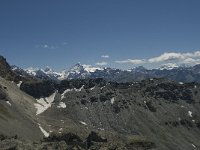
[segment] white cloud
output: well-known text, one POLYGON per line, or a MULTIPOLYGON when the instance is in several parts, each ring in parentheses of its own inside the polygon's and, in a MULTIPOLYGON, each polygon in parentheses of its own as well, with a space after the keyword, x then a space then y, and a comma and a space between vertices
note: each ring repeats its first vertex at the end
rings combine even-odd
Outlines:
POLYGON ((104 66, 108 64, 109 63, 102 61, 104 62, 97 62, 96 65, 100 66, 104 66))
POLYGON ((63 42, 62 45, 68 45, 68 42, 63 42))
POLYGON ((148 62, 153 63, 171 62, 171 61, 181 64, 179 63, 190 64, 196 64, 200 62, 199 60, 200 58, 200 51, 195 51, 197 52, 189 53, 175 53, 173 52, 169 53, 165 53, 157 57, 152 58, 148 59, 148 62))
POLYGON ((49 48, 49 45, 45 44, 40 46, 42 47, 40 48, 49 48))
POLYGON ((36 45, 36 48, 49 49, 55 49, 59 47, 47 44, 42 44, 40 45, 36 45))
POLYGON ((128 60, 116 61, 115 62, 120 64, 124 64, 128 63, 137 65, 140 64, 144 64, 145 62, 145 60, 137 59, 126 59, 128 60))
POLYGON ((184 59, 184 55, 180 53, 175 53, 171 52, 173 53, 165 53, 157 57, 151 58, 147 60, 151 63, 156 63, 163 62, 167 61, 180 60, 184 59))
POLYGON ((105 58, 109 58, 109 55, 103 55, 100 57, 105 58))
POLYGON ((194 52, 182 53, 170 52, 166 52, 156 57, 154 57, 146 59, 128 59, 119 61, 115 61, 116 63, 125 64, 132 64, 136 65, 143 64, 160 64, 160 65, 168 63, 174 63, 180 65, 180 64, 184 64, 193 65, 200 64, 200 51, 196 51, 194 52))
POLYGON ((188 58, 187 58, 183 60, 183 64, 189 64, 193 65, 200 64, 200 59, 188 58))
POLYGON ((191 58, 187 58, 182 61, 187 64, 190 63, 195 63, 197 61, 195 59, 191 58))

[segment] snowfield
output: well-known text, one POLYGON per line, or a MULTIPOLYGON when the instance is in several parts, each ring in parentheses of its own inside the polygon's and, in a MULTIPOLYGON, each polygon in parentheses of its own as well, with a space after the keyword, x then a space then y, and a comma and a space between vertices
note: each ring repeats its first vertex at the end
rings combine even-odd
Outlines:
POLYGON ((37 115, 41 114, 42 113, 50 107, 51 107, 52 104, 54 100, 55 96, 57 93, 56 91, 55 94, 54 92, 51 96, 44 98, 36 99, 37 103, 34 104, 36 109, 37 109, 36 114, 37 115))
POLYGON ((66 108, 66 104, 64 102, 60 102, 58 106, 56 107, 59 108, 66 108))

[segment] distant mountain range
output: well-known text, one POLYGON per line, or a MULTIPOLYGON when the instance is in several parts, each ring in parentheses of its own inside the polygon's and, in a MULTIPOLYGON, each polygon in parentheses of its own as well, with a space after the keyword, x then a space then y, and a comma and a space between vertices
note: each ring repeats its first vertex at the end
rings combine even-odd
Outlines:
POLYGON ((155 69, 147 69, 142 66, 136 67, 132 69, 126 70, 124 70, 106 67, 104 68, 93 67, 90 65, 86 65, 78 63, 77 64, 70 68, 70 69, 59 72, 53 71, 50 67, 46 67, 45 69, 34 68, 30 67, 26 69, 23 69, 16 66, 12 66, 12 70, 16 73, 23 77, 32 77, 44 80, 48 80, 59 81, 66 79, 70 80, 73 79, 99 78, 103 78, 109 81, 125 82, 134 81, 138 81, 143 80, 147 78, 165 78, 179 82, 200 82, 200 65, 190 66, 184 66, 186 65, 178 66, 170 63, 159 68, 155 69))

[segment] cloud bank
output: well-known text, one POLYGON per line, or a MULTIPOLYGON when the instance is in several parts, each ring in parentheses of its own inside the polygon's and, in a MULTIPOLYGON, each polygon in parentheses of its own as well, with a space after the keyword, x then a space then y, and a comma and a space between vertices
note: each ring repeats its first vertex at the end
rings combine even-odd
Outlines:
POLYGON ((145 62, 145 60, 135 59, 125 59, 127 60, 115 61, 117 63, 124 64, 129 63, 137 65, 140 64, 144 64, 145 62))
POLYGON ((108 63, 104 61, 102 62, 98 62, 94 65, 100 66, 104 66, 108 64, 108 63))
POLYGON ((47 44, 40 44, 42 45, 38 45, 34 46, 37 48, 48 49, 55 49, 59 47, 47 44))
POLYGON ((105 58, 109 58, 109 55, 103 55, 100 57, 105 58))
POLYGON ((168 52, 162 54, 156 57, 154 57, 146 59, 133 59, 119 60, 115 61, 115 63, 124 64, 131 64, 135 65, 148 64, 158 64, 169 63, 182 64, 193 65, 200 64, 200 51, 196 51, 192 53, 184 53, 168 52))

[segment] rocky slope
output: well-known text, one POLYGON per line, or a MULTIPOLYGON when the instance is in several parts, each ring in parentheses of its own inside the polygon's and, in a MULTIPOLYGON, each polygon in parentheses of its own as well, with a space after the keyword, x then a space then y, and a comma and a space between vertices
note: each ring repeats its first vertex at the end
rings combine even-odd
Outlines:
MULTIPOLYGON (((37 107, 40 117, 45 121, 47 125, 45 129, 49 132, 53 132, 56 136, 51 138, 50 141, 54 138, 53 142, 57 141, 61 141, 59 135, 66 133, 76 133, 81 140, 81 141, 78 145, 84 149, 86 140, 92 131, 101 135, 100 137, 107 139, 107 141, 99 144, 100 148, 106 147, 106 149, 114 147, 119 149, 123 148, 128 149, 135 149, 139 148, 144 149, 174 149, 187 150, 199 148, 200 130, 200 103, 199 99, 200 95, 200 85, 196 83, 178 83, 163 79, 154 79, 144 80, 140 82, 119 83, 113 82, 108 82, 102 79, 82 79, 78 80, 65 80, 58 84, 51 85, 52 91, 47 95, 43 96, 43 92, 30 92, 30 94, 38 99, 38 103, 44 105, 37 107), (47 102, 40 102, 45 99, 47 102), (53 98, 53 100, 48 100, 53 98)), ((23 83, 20 88, 28 93, 28 91, 33 91, 42 85, 27 86, 32 90, 23 89, 23 83)))
POLYGON ((33 141, 37 140, 42 138, 42 134, 38 126, 37 121, 35 114, 36 109, 34 108, 35 99, 21 91, 17 85, 13 82, 11 82, 7 81, 2 78, 0 78, 0 134, 2 134, 8 136, 13 136, 17 135, 18 137, 33 141))

